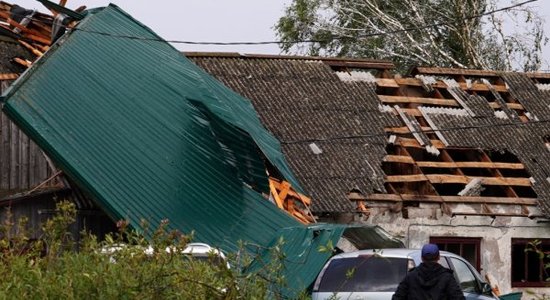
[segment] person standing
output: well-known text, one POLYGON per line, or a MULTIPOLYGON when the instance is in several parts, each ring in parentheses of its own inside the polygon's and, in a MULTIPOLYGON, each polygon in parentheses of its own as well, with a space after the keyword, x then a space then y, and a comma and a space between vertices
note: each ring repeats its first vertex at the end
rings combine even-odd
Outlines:
POLYGON ((410 271, 399 285, 391 300, 461 300, 465 298, 451 270, 445 268, 438 263, 440 257, 438 245, 433 244, 425 244, 421 250, 422 262, 419 266, 410 271))

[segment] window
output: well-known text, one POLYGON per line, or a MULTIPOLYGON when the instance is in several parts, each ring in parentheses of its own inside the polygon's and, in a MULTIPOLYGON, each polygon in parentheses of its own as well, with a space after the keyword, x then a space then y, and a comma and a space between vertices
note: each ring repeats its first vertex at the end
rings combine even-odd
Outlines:
POLYGON ((407 273, 409 262, 407 258, 388 258, 372 256, 360 256, 355 257, 336 259, 332 260, 322 276, 318 289, 319 292, 394 292, 401 281, 407 273))
POLYGON ((430 237, 430 243, 437 244, 440 249, 446 251, 454 253, 464 258, 473 266, 480 272, 480 246, 481 238, 450 237, 430 237))
POLYGON ((512 239, 511 260, 512 287, 547 287, 548 285, 547 279, 550 278, 549 269, 544 268, 544 265, 550 263, 550 261, 547 257, 541 258, 535 251, 529 251, 529 249, 534 249, 529 244, 535 241, 539 241, 538 249, 546 253, 550 253, 550 239, 512 239))
POLYGON ((456 258, 451 257, 450 259, 453 266, 456 272, 457 278, 461 289, 465 292, 477 293, 477 282, 475 277, 470 269, 467 264, 460 260, 456 258))

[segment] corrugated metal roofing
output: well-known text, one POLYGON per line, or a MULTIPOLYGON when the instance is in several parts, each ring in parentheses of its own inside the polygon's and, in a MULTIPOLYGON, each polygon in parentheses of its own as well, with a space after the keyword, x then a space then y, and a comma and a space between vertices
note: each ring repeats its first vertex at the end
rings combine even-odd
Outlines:
POLYGON ((134 226, 139 227, 140 219, 147 216, 154 224, 167 217, 175 228, 193 229, 195 220, 216 220, 221 224, 233 224, 225 227, 225 234, 220 234, 219 230, 197 230, 197 238, 222 246, 239 236, 257 240, 261 237, 246 230, 274 229, 283 226, 294 226, 298 224, 282 212, 272 210, 260 193, 268 189, 249 190, 257 182, 268 182, 264 169, 258 170, 262 157, 252 145, 257 145, 288 180, 294 181, 278 150, 278 142, 263 129, 249 102, 213 80, 165 42, 130 39, 118 36, 134 36, 146 39, 160 39, 155 34, 114 6, 110 6, 85 19, 76 30, 55 46, 20 79, 8 94, 5 111, 47 151, 69 176, 91 193, 114 219, 129 219, 134 226), (250 222, 258 222, 256 228, 241 228, 250 222), (268 218, 273 220, 272 224, 257 221, 268 218), (267 216, 259 219, 262 209, 267 216))
MULTIPOLYGON (((432 147, 407 147, 408 151, 400 152, 394 149, 401 147, 399 139, 404 136, 417 144, 406 122, 414 125, 412 131, 428 130, 429 142, 422 133, 421 142, 427 144, 448 138, 449 148, 489 152, 510 153, 525 166, 525 171, 502 171, 504 177, 533 178, 532 187, 516 187, 508 192, 513 196, 537 199, 546 216, 550 213, 548 192, 550 181, 550 169, 547 144, 550 136, 548 117, 550 109, 548 91, 539 91, 533 82, 533 76, 546 82, 550 76, 454 69, 419 70, 429 74, 446 75, 440 78, 428 78, 428 84, 418 78, 395 76, 391 78, 377 78, 373 84, 367 76, 356 76, 360 81, 340 80, 337 71, 320 61, 290 58, 284 56, 263 58, 245 55, 189 54, 190 59, 228 86, 250 99, 265 125, 281 142, 283 151, 298 179, 312 200, 312 211, 321 217, 325 213, 345 213, 356 209, 346 196, 355 187, 365 196, 408 194, 413 195, 438 193, 433 186, 421 190, 416 183, 402 182, 400 186, 388 184, 387 177, 396 175, 398 181, 412 178, 407 175, 445 173, 436 168, 414 169, 415 163, 385 161, 386 155, 405 155, 413 162, 423 160, 445 160, 432 154, 436 149, 432 147), (397 102, 408 116, 404 119, 395 118, 393 111, 397 102), (503 126, 518 119, 518 112, 526 112, 521 123, 503 126), (432 135, 429 128, 443 130, 432 135), (503 115, 514 119, 498 119, 503 115), (383 104, 391 105, 389 110, 384 108, 383 104), (309 146, 314 142, 316 151, 309 146)), ((522 210, 511 205, 509 209, 501 212, 519 216, 539 216, 537 211, 522 210)), ((479 201, 483 203, 483 197, 509 195, 496 188, 480 195, 479 201)), ((443 195, 456 195, 461 189, 454 192, 451 179, 448 186, 439 185, 443 195)), ((466 170, 470 176, 492 176, 492 170, 466 170)), ((477 160, 477 156, 465 157, 458 156, 456 161, 477 160)), ((380 205, 371 201, 372 207, 380 205)), ((395 197, 397 203, 403 198, 395 197)))
POLYGON ((278 58, 236 57, 220 57, 215 54, 211 57, 203 56, 190 57, 196 64, 239 93, 251 100, 265 126, 281 141, 283 152, 296 176, 306 191, 312 198, 312 209, 314 213, 337 212, 355 212, 355 206, 346 196, 353 189, 359 189, 365 194, 369 194, 376 190, 384 191, 384 174, 381 161, 386 154, 386 139, 383 129, 388 126, 400 126, 400 120, 390 113, 381 113, 379 108, 380 102, 375 91, 377 84, 368 82, 343 82, 329 66, 319 60, 297 60, 283 56, 278 58), (308 145, 314 142, 323 152, 319 155, 315 154, 308 145), (350 137, 364 136, 364 138, 345 138, 350 137))

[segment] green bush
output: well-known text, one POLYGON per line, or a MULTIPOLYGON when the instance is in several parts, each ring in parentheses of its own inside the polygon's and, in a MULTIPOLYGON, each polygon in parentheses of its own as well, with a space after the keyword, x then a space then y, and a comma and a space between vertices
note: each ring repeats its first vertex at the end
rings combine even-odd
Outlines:
MULTIPOLYGON (((253 258, 243 254, 245 251, 229 255, 230 269, 225 265, 199 260, 183 255, 181 252, 192 239, 192 235, 185 235, 175 231, 168 230, 168 222, 163 222, 153 231, 139 234, 127 228, 127 222, 118 222, 119 231, 106 237, 104 241, 99 241, 95 236, 84 232, 78 244, 73 241, 68 229, 75 219, 76 209, 72 203, 64 201, 57 206, 56 214, 43 225, 43 238, 37 241, 29 241, 24 219, 13 222, 9 216, 1 227, 2 238, 0 242, 0 299, 254 299, 277 298, 276 285, 284 286, 280 278, 269 278, 259 273, 245 273, 241 272, 253 258), (153 246, 152 254, 143 250, 153 246), (165 251, 169 246, 172 251, 165 251)), ((280 271, 280 262, 275 261, 262 270, 263 274, 270 274, 269 270, 280 271)))

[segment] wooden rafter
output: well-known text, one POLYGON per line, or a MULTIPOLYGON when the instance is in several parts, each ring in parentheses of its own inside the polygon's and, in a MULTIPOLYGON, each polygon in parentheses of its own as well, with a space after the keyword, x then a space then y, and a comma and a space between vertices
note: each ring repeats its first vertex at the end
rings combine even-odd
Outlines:
POLYGON ((413 175, 396 175, 386 176, 385 180, 388 182, 407 182, 428 181, 434 184, 452 184, 450 183, 466 184, 475 179, 480 179, 483 185, 515 186, 531 186, 532 184, 530 178, 512 177, 501 177, 503 178, 495 177, 469 176, 461 175, 439 174, 415 174, 413 175))
POLYGON ((407 156, 391 155, 386 155, 383 161, 392 162, 415 164, 421 167, 446 168, 476 168, 499 169, 516 169, 521 170, 525 169, 524 165, 520 163, 513 163, 491 162, 466 161, 452 162, 426 161, 416 161, 411 157, 407 156))
POLYGON ((453 99, 440 99, 436 98, 418 97, 400 96, 396 96, 378 95, 379 99, 384 103, 407 103, 426 104, 442 106, 460 107, 457 101, 453 99))
POLYGON ((290 183, 276 179, 277 178, 270 177, 269 182, 271 193, 275 203, 280 209, 284 210, 302 223, 307 224, 316 222, 310 212, 309 208, 311 204, 311 199, 304 195, 293 190, 290 183))
POLYGON ((407 194, 371 194, 365 197, 365 200, 369 201, 406 202, 428 202, 439 203, 443 202, 450 203, 466 203, 470 204, 475 203, 481 204, 482 203, 509 205, 518 205, 535 206, 539 204, 536 198, 519 198, 498 197, 476 196, 443 196, 407 194))
MULTIPOLYGON (((420 145, 416 139, 408 138, 398 137, 396 141, 397 144, 402 146, 405 147, 420 148, 424 148, 424 147, 420 145)), ((437 140, 431 140, 432 145, 437 148, 441 149, 445 148, 445 146, 441 141, 437 140)))
MULTIPOLYGON (((416 78, 396 78, 394 79, 380 78, 376 80, 377 86, 388 88, 398 88, 401 86, 411 86, 422 87, 422 81, 416 78)), ((459 85, 463 90, 486 92, 490 91, 489 87, 485 84, 481 83, 473 83, 469 85, 463 82, 460 82, 459 85)), ((449 86, 442 81, 438 81, 432 85, 434 88, 445 89, 449 86)), ((494 87, 496 91, 501 92, 507 92, 506 86, 502 85, 495 85, 494 87)))

